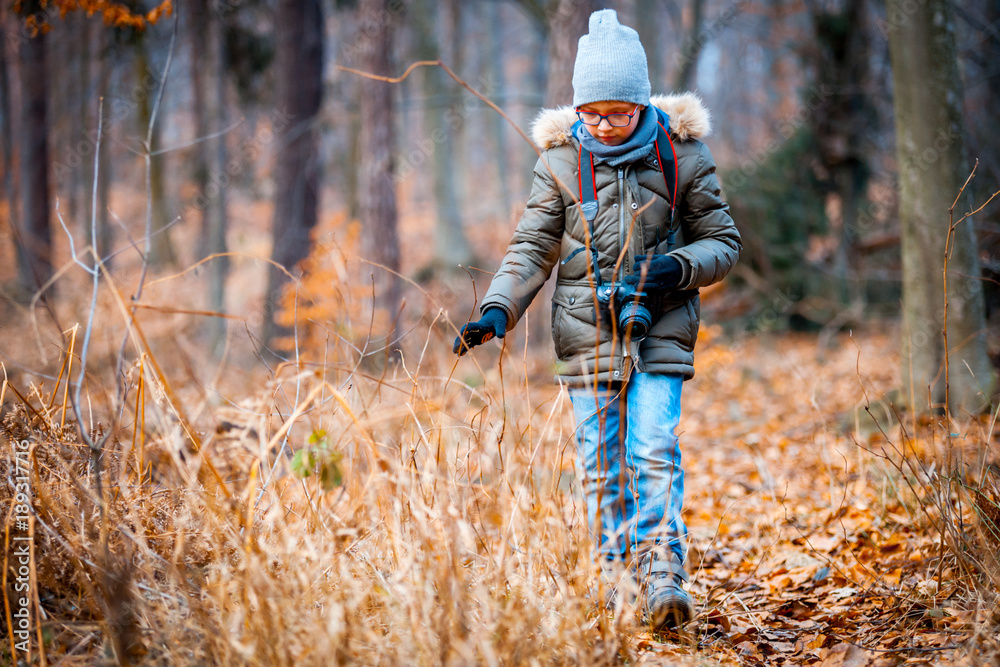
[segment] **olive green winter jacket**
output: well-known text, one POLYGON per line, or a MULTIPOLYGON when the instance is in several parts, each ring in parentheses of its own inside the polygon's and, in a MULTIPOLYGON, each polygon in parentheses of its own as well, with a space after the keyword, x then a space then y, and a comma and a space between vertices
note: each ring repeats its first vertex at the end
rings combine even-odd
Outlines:
MULTIPOLYGON (((741 247, 740 236, 721 196, 714 160, 708 148, 699 139, 710 132, 709 114, 695 94, 653 96, 651 103, 669 114, 671 139, 677 155, 678 185, 673 256, 679 260, 683 273, 678 289, 663 294, 653 313, 653 326, 644 341, 622 345, 622 336, 605 310, 597 308, 592 276, 588 278, 589 251, 580 252, 564 263, 574 251, 584 245, 586 222, 579 209, 579 144, 570 131, 576 119, 572 106, 543 110, 532 127, 533 139, 543 152, 535 167, 530 197, 503 260, 481 304, 481 311, 498 306, 507 312, 509 330, 516 324, 555 266, 559 266, 552 308, 552 334, 558 360, 556 378, 572 386, 594 381, 623 381, 631 371, 694 375, 694 349, 699 323, 699 288, 720 281, 736 263, 741 247)), ((667 189, 655 150, 646 159, 613 167, 603 163, 596 164, 595 186, 599 209, 594 225, 594 244, 599 253, 599 268, 604 281, 618 280, 631 273, 637 256, 667 253, 669 209, 667 189)), ((660 153, 666 161, 671 148, 660 146, 660 153)))

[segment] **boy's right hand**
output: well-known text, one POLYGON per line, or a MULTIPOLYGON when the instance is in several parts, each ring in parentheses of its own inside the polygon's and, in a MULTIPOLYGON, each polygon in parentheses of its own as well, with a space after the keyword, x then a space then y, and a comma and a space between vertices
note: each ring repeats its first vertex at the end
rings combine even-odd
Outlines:
POLYGON ((506 332, 507 318, 505 311, 501 308, 487 308, 483 313, 480 321, 468 323, 462 327, 460 334, 455 340, 453 347, 453 352, 461 356, 467 353, 471 348, 479 345, 493 338, 503 338, 506 332))

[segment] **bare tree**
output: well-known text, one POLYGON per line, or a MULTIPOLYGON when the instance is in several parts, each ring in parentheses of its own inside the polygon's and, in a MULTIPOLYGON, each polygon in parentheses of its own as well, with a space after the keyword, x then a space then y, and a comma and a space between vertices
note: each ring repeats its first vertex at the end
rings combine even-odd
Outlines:
MULTIPOLYGON (((401 281, 392 273, 400 270, 400 248, 397 224, 397 203, 393 176, 395 143, 394 124, 394 85, 365 78, 361 83, 360 187, 359 202, 363 235, 363 256, 386 267, 374 269, 376 280, 376 304, 394 318, 401 302, 401 281)), ((361 70, 383 76, 390 75, 392 64, 392 17, 389 0, 359 0, 359 29, 365 34, 359 45, 361 70)), ((393 334, 391 326, 386 338, 391 341, 393 334)))
POLYGON ((862 209, 870 169, 869 158, 873 147, 870 137, 874 132, 876 115, 868 94, 869 80, 871 28, 867 20, 866 0, 843 0, 835 5, 814 6, 811 12, 812 32, 805 49, 807 60, 814 70, 815 81, 825 92, 810 102, 810 124, 815 137, 824 181, 839 201, 839 215, 831 221, 839 233, 837 250, 832 262, 837 292, 834 298, 842 304, 858 302, 863 298, 862 285, 852 265, 857 255, 856 244, 858 211, 862 209))
MULTIPOLYGON (((150 240, 151 245, 148 249, 150 266, 159 266, 175 264, 177 260, 169 229, 170 218, 165 181, 164 154, 151 156, 150 184, 152 197, 153 219, 153 235, 150 240)), ((154 75, 149 56, 153 48, 152 37, 147 31, 133 31, 136 53, 134 63, 134 71, 137 85, 145 88, 147 81, 158 79, 160 75, 154 75)), ((138 120, 140 132, 150 126, 153 93, 150 89, 140 98, 138 120)), ((154 123, 152 141, 148 149, 155 153, 159 147, 162 123, 154 123)))
POLYGON ((545 98, 547 106, 571 104, 573 97, 572 78, 578 42, 580 37, 588 32, 589 15, 600 8, 595 0, 550 0, 548 13, 549 35, 549 68, 545 98))
MULTIPOLYGON (((219 255, 210 262, 208 273, 209 291, 209 308, 216 312, 224 312, 226 283, 230 261, 225 254, 227 250, 226 236, 228 228, 228 207, 227 184, 219 183, 216 191, 209 191, 208 171, 218 176, 226 172, 227 156, 226 133, 222 131, 228 120, 226 92, 228 63, 225 35, 225 25, 221 5, 209 13, 204 5, 201 9, 206 19, 208 53, 206 58, 208 77, 200 77, 200 85, 205 87, 202 103, 208 100, 211 117, 218 125, 218 134, 206 145, 204 169, 205 187, 202 191, 202 229, 206 253, 219 255)), ((226 326, 225 319, 216 317, 209 320, 209 346, 214 356, 219 357, 224 349, 226 326)), ((208 125, 203 117, 200 122, 208 125)))
MULTIPOLYGON (((311 245, 310 232, 316 224, 319 201, 319 140, 316 121, 322 98, 322 78, 324 58, 322 0, 280 0, 277 7, 276 94, 276 111, 291 120, 277 134, 279 145, 276 166, 276 187, 272 258, 279 264, 292 270, 299 261, 307 256, 311 245)), ((269 273, 265 305, 264 339, 265 344, 282 329, 273 320, 286 280, 284 273, 271 266, 269 273)))
MULTIPOLYGON (((189 37, 191 97, 195 137, 205 137, 210 134, 207 83, 205 74, 208 62, 209 24, 210 19, 208 0, 185 0, 183 7, 185 14, 186 32, 189 37)), ((205 193, 209 182, 209 141, 200 141, 193 146, 192 174, 197 193, 205 193)), ((208 254, 209 222, 209 207, 202 201, 199 210, 200 218, 199 223, 200 249, 197 253, 200 259, 208 254)))
MULTIPOLYGON (((97 220, 98 230, 98 250, 101 257, 106 258, 105 269, 110 269, 113 262, 111 255, 115 234, 109 218, 110 194, 110 187, 114 174, 110 141, 105 140, 96 148, 100 153, 97 167, 99 171, 97 182, 98 186, 97 220)), ((96 38, 98 58, 96 62, 97 72, 97 97, 107 100, 110 90, 110 64, 114 59, 111 52, 115 48, 114 43, 113 31, 105 29, 101 23, 94 23, 93 29, 97 31, 96 38)), ((92 178, 94 173, 90 172, 92 178)))
POLYGON ((703 28, 704 0, 689 0, 688 10, 684 16, 685 36, 676 57, 678 67, 674 86, 675 90, 682 91, 689 90, 694 88, 697 65, 703 44, 702 32, 703 28))
MULTIPOLYGON (((0 167, 3 171, 3 194, 7 204, 7 224, 12 231, 18 229, 17 217, 15 210, 17 205, 12 171, 14 163, 13 154, 13 125, 11 97, 13 92, 8 68, 7 43, 0 43, 0 143, 2 150, 0 167)), ((0 33, 7 34, 9 29, 7 11, 4 6, 0 6, 0 33)))
POLYGON ((20 45, 19 59, 22 100, 21 119, 20 190, 22 223, 18 256, 19 262, 19 281, 23 289, 33 292, 52 275, 50 214, 48 120, 46 38, 43 32, 34 37, 23 41, 20 45))
MULTIPOLYGON (((903 0, 890 0, 887 5, 889 40, 893 74, 902 235, 903 284, 903 393, 918 411, 944 405, 946 380, 950 385, 950 406, 955 414, 975 413, 987 406, 994 384, 994 374, 986 348, 983 297, 972 219, 956 228, 948 267, 949 339, 956 342, 947 350, 950 373, 945 380, 945 352, 942 334, 944 295, 941 272, 949 223, 948 211, 971 169, 966 156, 962 110, 963 90, 957 64, 953 13, 950 0, 929 0, 914 5, 903 0)), ((968 200, 960 200, 956 209, 959 214, 970 209, 968 200)))

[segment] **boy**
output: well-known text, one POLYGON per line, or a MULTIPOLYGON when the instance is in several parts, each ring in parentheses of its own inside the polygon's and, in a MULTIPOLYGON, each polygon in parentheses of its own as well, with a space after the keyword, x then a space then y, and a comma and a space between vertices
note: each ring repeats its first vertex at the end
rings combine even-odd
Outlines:
POLYGON ((699 322, 698 289, 721 280, 737 261, 741 239, 721 195, 711 152, 697 139, 709 132, 709 114, 693 94, 651 97, 646 57, 636 31, 619 24, 614 9, 591 14, 588 34, 580 38, 573 76, 574 106, 542 111, 533 126, 534 141, 544 150, 535 168, 531 195, 505 256, 481 304, 481 320, 464 325, 453 349, 461 354, 493 337, 502 338, 517 322, 554 267, 559 265, 553 300, 552 333, 558 359, 557 378, 568 385, 575 418, 591 534, 598 549, 603 572, 613 572, 615 563, 627 565, 638 579, 644 617, 655 629, 678 627, 693 617, 693 600, 685 589, 686 528, 682 520, 683 472, 675 427, 679 423, 681 383, 694 375, 693 354, 699 322))

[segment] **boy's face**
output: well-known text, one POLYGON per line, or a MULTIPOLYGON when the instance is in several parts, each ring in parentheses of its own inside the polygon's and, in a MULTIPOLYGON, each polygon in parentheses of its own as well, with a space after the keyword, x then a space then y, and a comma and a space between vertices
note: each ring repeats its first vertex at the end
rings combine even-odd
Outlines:
MULTIPOLYGON (((640 104, 638 109, 631 118, 631 122, 627 126, 619 127, 611 126, 607 119, 602 119, 598 126, 584 125, 587 131, 596 139, 605 145, 614 146, 625 142, 635 130, 639 122, 639 112, 646 107, 640 104)), ((614 101, 600 101, 579 106, 578 111, 589 111, 604 115, 615 113, 632 113, 636 108, 636 104, 630 102, 614 101)))

